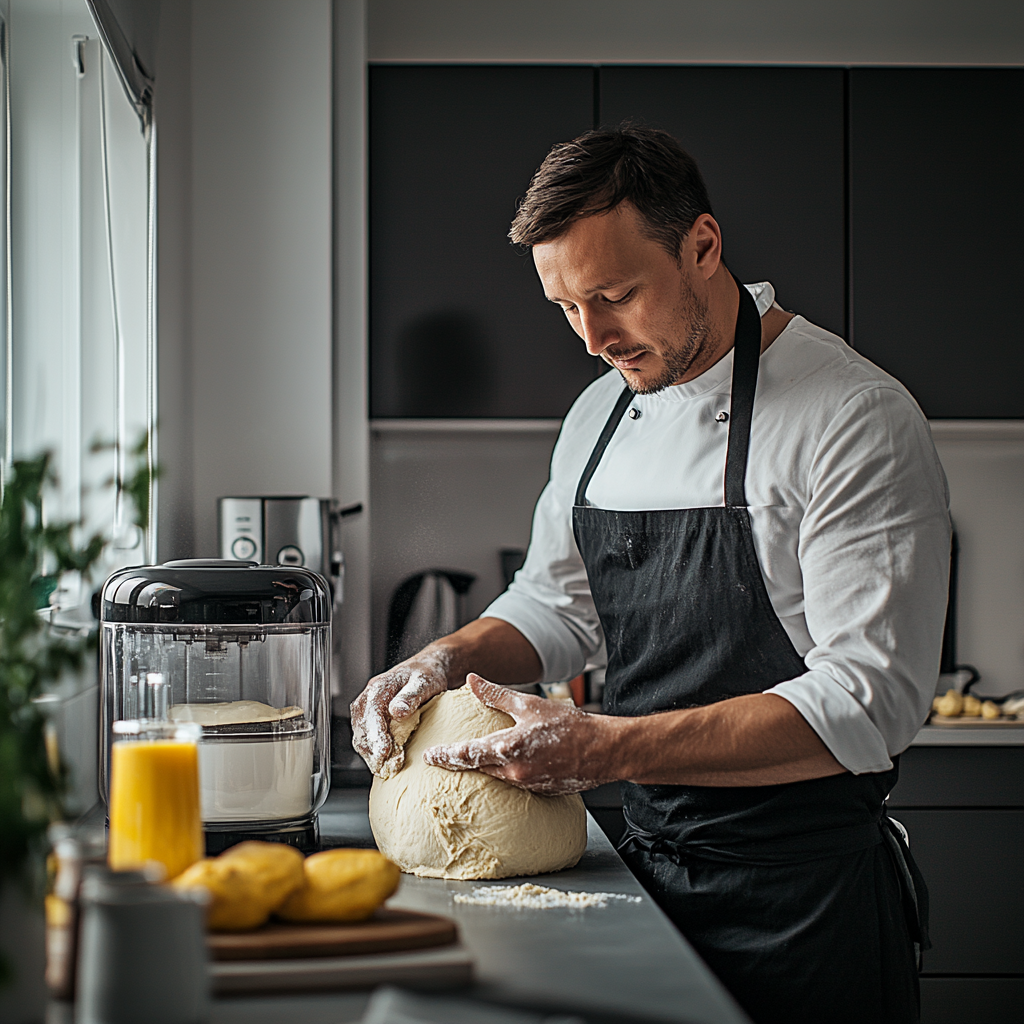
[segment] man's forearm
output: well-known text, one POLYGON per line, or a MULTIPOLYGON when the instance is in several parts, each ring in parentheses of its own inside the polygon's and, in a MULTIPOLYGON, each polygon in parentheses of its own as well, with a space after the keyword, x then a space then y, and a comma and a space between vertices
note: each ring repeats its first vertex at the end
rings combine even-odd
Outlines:
POLYGON ((777 784, 829 776, 845 771, 795 707, 783 698, 769 693, 733 698, 703 707, 633 718, 603 717, 590 758, 604 758, 616 778, 644 784, 677 784, 711 786, 756 786, 777 784))
POLYGON ((474 620, 454 633, 436 642, 436 646, 446 652, 448 660, 447 672, 450 686, 461 686, 469 672, 475 672, 495 682, 503 684, 524 684, 537 682, 542 676, 542 664, 534 647, 519 630, 504 620, 488 617, 474 620))

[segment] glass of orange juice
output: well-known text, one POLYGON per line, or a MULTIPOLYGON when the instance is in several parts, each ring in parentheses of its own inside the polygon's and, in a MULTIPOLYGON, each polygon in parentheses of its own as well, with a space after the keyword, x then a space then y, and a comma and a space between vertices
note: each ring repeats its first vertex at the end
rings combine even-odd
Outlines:
POLYGON ((113 727, 116 738, 111 750, 108 863, 115 870, 139 869, 151 860, 163 864, 168 879, 175 877, 205 855, 200 806, 198 745, 203 728, 195 723, 177 723, 141 720, 114 722, 113 727))

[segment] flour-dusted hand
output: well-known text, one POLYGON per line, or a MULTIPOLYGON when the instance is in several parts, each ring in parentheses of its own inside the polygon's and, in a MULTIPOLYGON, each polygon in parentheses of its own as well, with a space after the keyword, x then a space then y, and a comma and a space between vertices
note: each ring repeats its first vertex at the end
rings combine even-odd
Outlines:
POLYGON ((430 645, 418 654, 370 680, 362 692, 351 705, 351 717, 353 733, 353 746, 376 775, 387 777, 401 769, 405 753, 393 737, 392 722, 400 723, 409 719, 432 698, 448 688, 451 663, 450 653, 442 646, 430 645))
POLYGON ((468 685, 484 704, 504 712, 514 719, 516 725, 478 739, 429 748, 423 755, 428 764, 454 771, 478 770, 521 788, 550 795, 558 795, 584 791, 609 780, 601 753, 604 741, 601 716, 588 714, 565 702, 548 700, 510 690, 471 673, 467 678, 468 685))

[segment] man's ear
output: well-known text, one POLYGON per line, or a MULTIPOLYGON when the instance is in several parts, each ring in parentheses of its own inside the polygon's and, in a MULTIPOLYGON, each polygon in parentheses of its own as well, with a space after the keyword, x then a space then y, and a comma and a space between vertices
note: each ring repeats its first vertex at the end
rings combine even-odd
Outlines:
POLYGON ((690 258, 694 261, 696 269, 705 280, 709 280, 718 269, 722 258, 722 238, 720 226, 710 214, 701 214, 694 222, 683 243, 683 251, 690 249, 690 258))

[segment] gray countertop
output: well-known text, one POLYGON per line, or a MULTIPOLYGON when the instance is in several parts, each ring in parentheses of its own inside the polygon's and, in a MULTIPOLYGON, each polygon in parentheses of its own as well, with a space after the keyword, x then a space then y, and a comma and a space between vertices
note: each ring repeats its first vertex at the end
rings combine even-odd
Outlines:
MULTIPOLYGON (((621 1014, 647 1020, 699 1024, 744 1024, 747 1018, 631 874, 590 816, 588 850, 576 868, 530 881, 560 889, 618 893, 639 897, 640 902, 611 901, 605 908, 529 910, 455 903, 452 896, 485 884, 517 884, 520 880, 492 883, 421 879, 406 874, 390 906, 448 915, 458 922, 463 942, 476 959, 476 995, 517 1005, 593 1014, 606 1020, 621 1014)), ((282 1021, 322 1024, 359 1020, 366 1003, 367 994, 341 993, 330 995, 221 999, 216 1002, 210 1024, 261 1024, 282 1021)), ((365 791, 344 790, 333 793, 320 815, 323 846, 371 846, 365 791)))
POLYGON ((921 728, 910 746, 1024 746, 1024 722, 1019 725, 991 725, 943 726, 927 725, 921 728))

